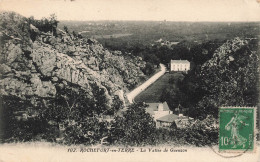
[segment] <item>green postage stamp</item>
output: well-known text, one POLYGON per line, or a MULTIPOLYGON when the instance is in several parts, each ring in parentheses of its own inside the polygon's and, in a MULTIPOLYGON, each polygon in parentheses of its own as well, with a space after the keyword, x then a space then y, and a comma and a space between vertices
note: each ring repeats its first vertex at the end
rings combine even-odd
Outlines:
POLYGON ((238 152, 243 151, 253 151, 255 146, 255 138, 256 116, 256 108, 254 107, 221 107, 219 111, 219 150, 222 151, 228 151, 232 152, 234 151, 238 152))

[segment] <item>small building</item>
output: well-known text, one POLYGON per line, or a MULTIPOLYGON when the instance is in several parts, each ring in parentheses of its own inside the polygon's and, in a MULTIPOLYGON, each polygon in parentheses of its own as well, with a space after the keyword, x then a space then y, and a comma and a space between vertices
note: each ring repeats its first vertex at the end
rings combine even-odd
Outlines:
MULTIPOLYGON (((153 118, 155 122, 156 122, 156 120, 160 118, 168 115, 173 113, 169 108, 168 104, 166 103, 168 102, 164 102, 162 103, 146 103, 149 105, 146 109, 146 112, 150 114, 153 118)), ((157 124, 158 123, 156 123, 156 127, 158 127, 157 124)))
POLYGON ((170 71, 181 71, 188 72, 186 71, 190 70, 190 62, 187 60, 171 60, 170 65, 170 71))
POLYGON ((156 127, 159 128, 167 128, 171 127, 180 128, 184 128, 189 125, 193 122, 193 118, 191 118, 187 116, 183 116, 183 114, 176 115, 174 114, 170 114, 165 116, 164 116, 160 118, 156 119, 156 127))
POLYGON ((146 112, 150 114, 153 118, 156 123, 156 128, 167 128, 167 129, 173 126, 176 128, 184 128, 188 125, 190 125, 193 120, 194 119, 187 116, 183 116, 178 110, 179 114, 180 115, 173 114, 173 111, 170 110, 168 105, 167 102, 162 102, 164 103, 145 103, 149 105, 146 109, 146 112))
POLYGON ((154 119, 156 122, 156 118, 157 119, 163 116, 170 114, 172 114, 172 112, 169 108, 167 102, 163 102, 165 103, 146 103, 149 105, 146 109, 146 112, 150 114, 154 119))

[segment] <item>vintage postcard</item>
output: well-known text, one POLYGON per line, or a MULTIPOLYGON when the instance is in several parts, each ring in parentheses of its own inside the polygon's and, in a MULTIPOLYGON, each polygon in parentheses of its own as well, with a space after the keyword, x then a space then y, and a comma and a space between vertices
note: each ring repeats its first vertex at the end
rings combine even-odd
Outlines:
POLYGON ((260 24, 260 0, 87 0, 0 0, 0 162, 20 161, 24 162, 39 161, 49 162, 68 161, 140 161, 159 162, 186 161, 242 161, 253 162, 260 161, 259 106, 260 24))

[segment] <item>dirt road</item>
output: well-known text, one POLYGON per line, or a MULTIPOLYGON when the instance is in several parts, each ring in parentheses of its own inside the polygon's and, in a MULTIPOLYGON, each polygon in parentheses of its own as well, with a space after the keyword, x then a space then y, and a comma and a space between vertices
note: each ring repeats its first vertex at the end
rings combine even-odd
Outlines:
POLYGON ((133 103, 134 98, 139 94, 153 83, 159 78, 166 72, 166 68, 165 65, 161 64, 160 65, 161 70, 157 73, 155 74, 150 78, 142 84, 126 95, 129 102, 132 103, 133 103))

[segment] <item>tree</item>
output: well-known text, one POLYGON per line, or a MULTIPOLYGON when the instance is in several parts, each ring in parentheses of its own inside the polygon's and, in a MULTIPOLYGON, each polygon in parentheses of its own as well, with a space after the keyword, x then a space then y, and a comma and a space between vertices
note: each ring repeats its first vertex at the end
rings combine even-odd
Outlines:
POLYGON ((171 56, 173 51, 167 46, 161 46, 158 50, 158 52, 156 54, 157 57, 159 58, 160 62, 166 65, 168 64, 171 59, 171 56))
POLYGON ((85 117, 87 118, 83 118, 80 122, 76 122, 69 124, 71 125, 66 125, 65 129, 63 133, 63 143, 71 145, 72 144, 82 144, 87 145, 94 144, 98 144, 102 138, 107 136, 108 130, 107 128, 108 124, 107 122, 103 121, 99 121, 97 118, 93 117, 85 117))
POLYGON ((173 109, 178 107, 179 105, 186 106, 186 103, 185 103, 187 99, 185 98, 188 96, 183 95, 185 94, 178 89, 180 88, 170 88, 172 89, 165 88, 162 94, 161 93, 160 102, 164 102, 166 101, 169 105, 169 107, 173 108, 173 109))
MULTIPOLYGON (((67 87, 62 89, 58 89, 56 98, 50 101, 50 104, 48 104, 48 108, 44 110, 43 115, 46 119, 52 123, 52 126, 57 128, 58 133, 54 139, 62 137, 62 142, 66 144, 86 144, 84 145, 94 144, 98 143, 103 137, 107 135, 108 130, 107 129, 108 124, 106 122, 98 120, 98 115, 103 113, 107 113, 106 107, 104 105, 106 104, 104 98, 102 90, 95 89, 95 95, 99 95, 100 98, 90 97, 86 91, 77 87, 71 87, 67 87)), ((48 132, 51 134, 54 132, 48 132)))
MULTIPOLYGON (((1 105, 0 109, 1 113, 0 115, 2 123, 1 125, 2 137, 0 136, 4 142, 30 141, 34 140, 38 137, 45 137, 45 134, 44 134, 47 130, 47 124, 48 126, 47 120, 37 113, 33 113, 32 110, 38 110, 43 108, 43 104, 40 103, 42 102, 37 101, 38 103, 37 105, 33 104, 28 100, 22 100, 21 98, 14 96, 1 96, 0 99, 2 105, 1 105)), ((35 100, 40 100, 36 98, 35 100)))
POLYGON ((154 134, 156 129, 154 120, 153 119, 149 114, 145 112, 146 105, 142 103, 137 103, 139 104, 134 104, 129 106, 127 110, 124 114, 123 117, 116 117, 111 129, 109 139, 111 143, 116 143, 126 145, 131 145, 136 146, 153 144, 154 140, 154 134))
POLYGON ((67 26, 65 26, 63 27, 65 32, 68 34, 69 34, 69 30, 67 26))
POLYGON ((256 53, 251 51, 247 41, 236 38, 235 39, 228 41, 215 51, 213 58, 209 60, 203 64, 201 69, 200 76, 202 81, 201 86, 207 95, 197 104, 197 107, 208 112, 208 114, 212 113, 216 117, 218 113, 217 111, 219 106, 228 106, 232 105, 239 106, 254 106, 257 104, 257 100, 258 92, 256 91, 258 67, 258 63, 259 59, 256 53))
POLYGON ((30 17, 27 19, 28 23, 33 25, 41 31, 46 32, 50 32, 53 34, 51 35, 57 36, 57 26, 59 22, 57 19, 57 16, 55 14, 51 14, 50 17, 46 18, 42 18, 41 20, 37 20, 33 18, 35 17, 30 17))
POLYGON ((112 105, 110 111, 109 110, 107 114, 112 115, 116 114, 114 113, 120 110, 121 109, 123 109, 124 105, 123 106, 123 101, 121 101, 119 97, 117 96, 118 95, 114 96, 112 105))
POLYGON ((144 69, 143 70, 144 74, 146 75, 150 75, 154 73, 155 71, 154 66, 153 68, 153 64, 152 64, 148 62, 147 62, 144 69))
POLYGON ((74 38, 74 39, 78 37, 77 33, 74 31, 73 30, 72 34, 74 38))
POLYGON ((218 140, 218 132, 217 119, 209 115, 207 115, 204 120, 196 120, 190 124, 186 127, 181 129, 177 129, 173 131, 173 137, 174 135, 178 143, 182 145, 187 145, 203 146, 207 145, 209 146, 217 144, 218 140))
POLYGON ((57 21, 57 16, 55 14, 51 14, 49 18, 49 22, 51 26, 51 30, 53 35, 56 36, 57 36, 57 30, 56 32, 57 26, 59 21, 57 21))
MULTIPOLYGON (((105 114, 105 115, 113 113, 113 106, 112 108, 109 98, 110 100, 110 96, 109 96, 107 91, 105 87, 99 86, 95 83, 93 84, 92 85, 92 92, 94 97, 93 98, 94 105, 94 109, 93 111, 98 114, 105 114)), ((112 101, 112 98, 111 99, 112 101)))

